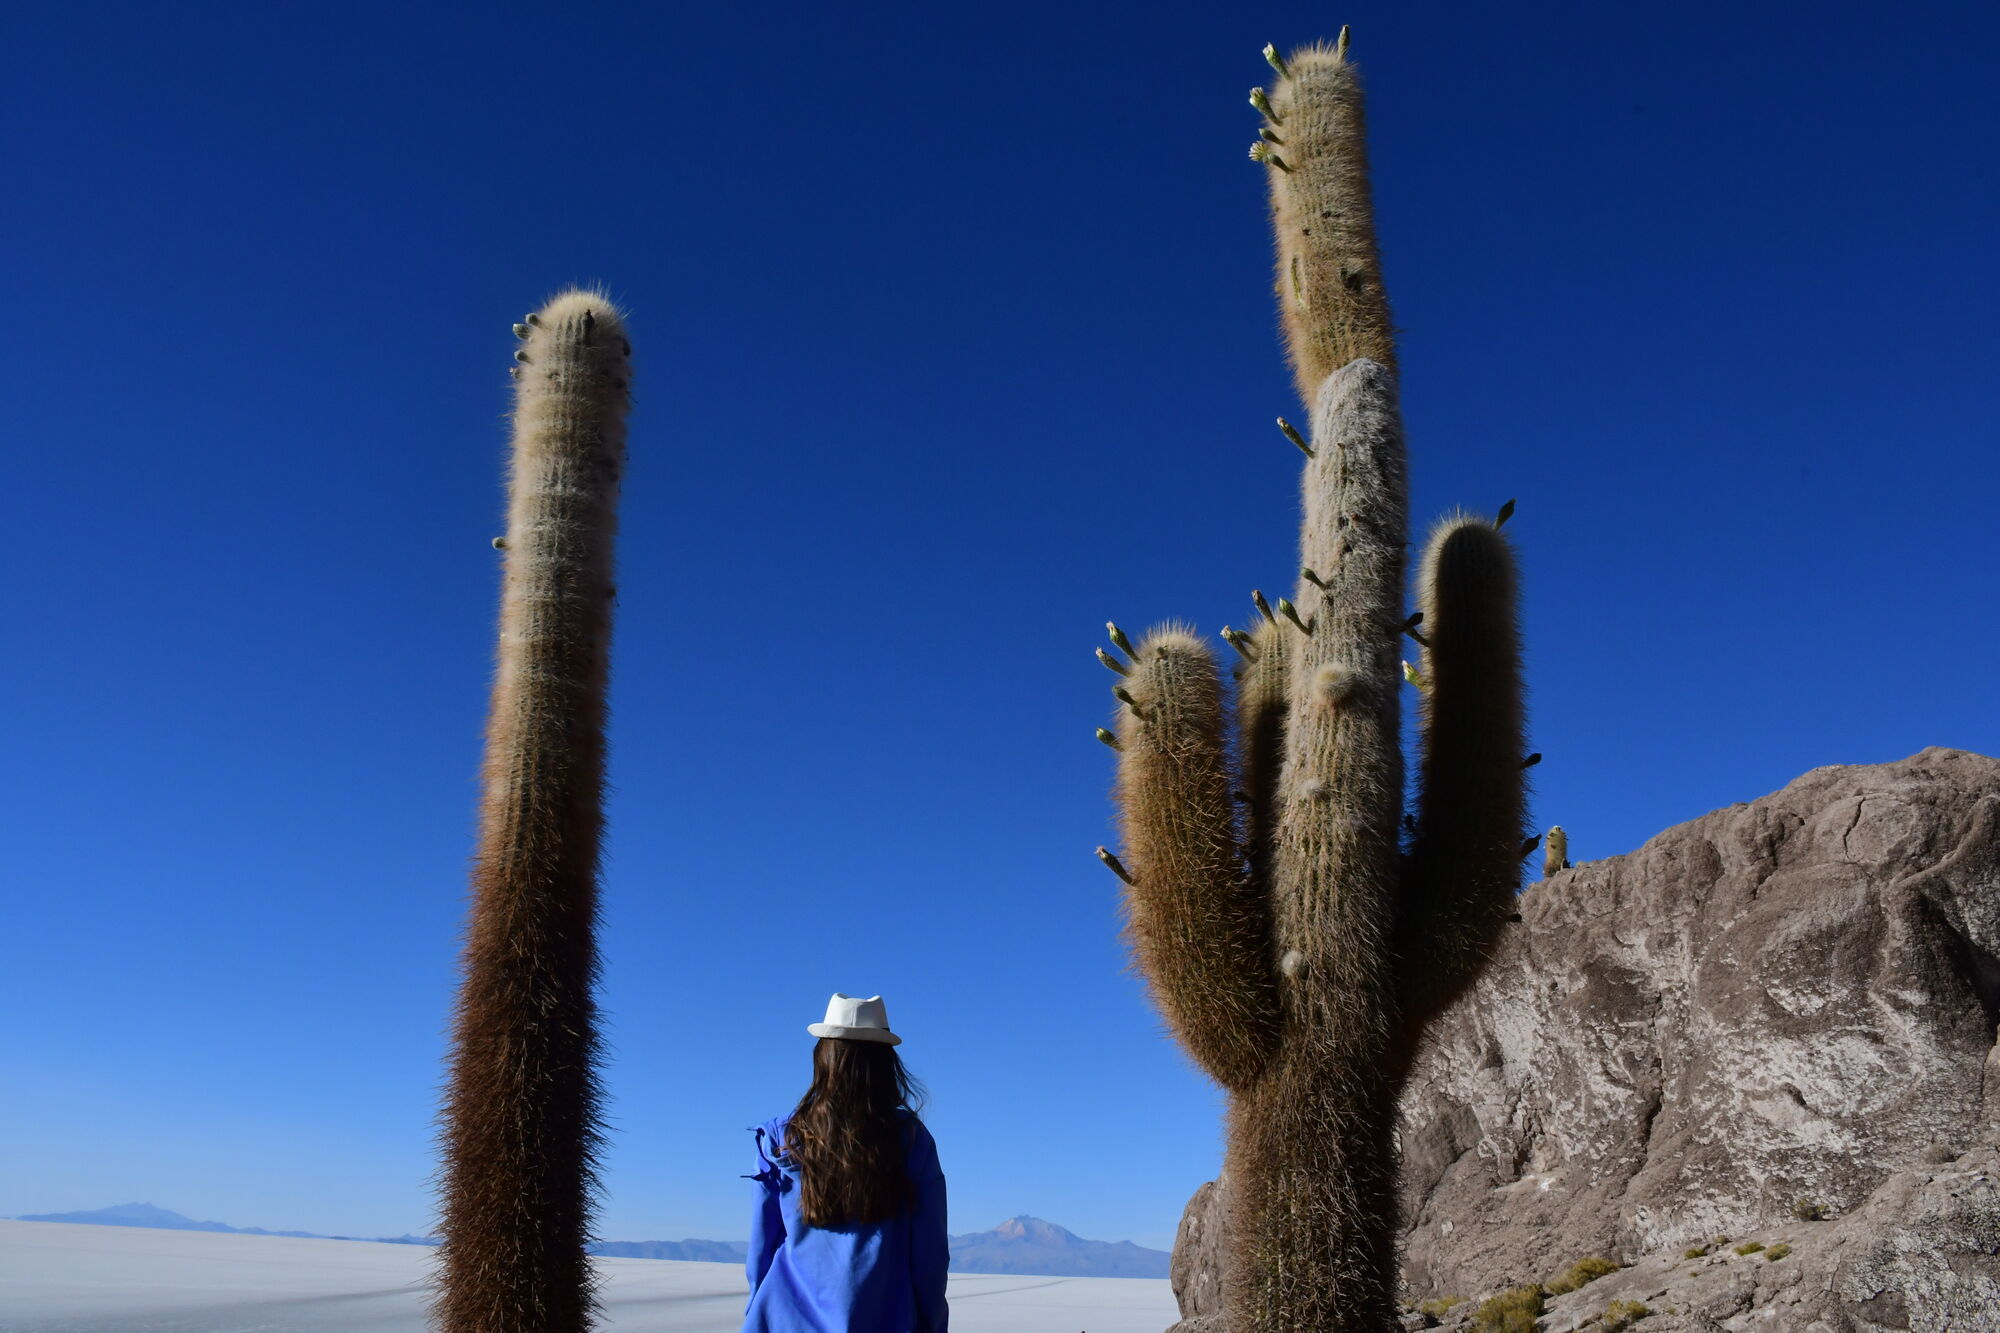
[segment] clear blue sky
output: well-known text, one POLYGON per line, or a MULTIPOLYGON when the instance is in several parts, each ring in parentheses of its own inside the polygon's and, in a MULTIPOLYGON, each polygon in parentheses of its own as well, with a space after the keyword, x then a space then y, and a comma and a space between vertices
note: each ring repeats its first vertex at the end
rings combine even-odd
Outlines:
POLYGON ((602 1231, 613 1238, 741 1237, 747 1127, 797 1096, 826 994, 883 991, 933 1100, 959 1231, 1028 1210, 1092 1236, 1167 1245, 1183 1201, 1219 1160, 1219 1101, 1161 1035, 1118 944, 1115 883, 1090 854, 1110 834, 1101 625, 1187 616, 1212 633, 1294 571, 1296 455, 1270 423, 1295 408, 1277 341, 1250 87, 1270 77, 1257 52, 1352 26, 1370 86, 1380 226, 1402 341, 1417 517, 1519 495, 1540 823, 1562 822, 1585 860, 1824 764, 1891 760, 1931 744, 2000 751, 1994 598, 2000 193, 1994 168, 2000 11, 1989 5, 1479 6, 1263 6, 701 6, 23 6, 0 27, 9 470, 0 505, 9 581, 0 1010, 0 1214, 140 1200, 238 1224, 379 1235, 428 1227, 430 1143, 492 642, 512 321, 563 283, 601 279, 630 307, 639 389, 623 514, 605 944, 614 1121, 602 1231))

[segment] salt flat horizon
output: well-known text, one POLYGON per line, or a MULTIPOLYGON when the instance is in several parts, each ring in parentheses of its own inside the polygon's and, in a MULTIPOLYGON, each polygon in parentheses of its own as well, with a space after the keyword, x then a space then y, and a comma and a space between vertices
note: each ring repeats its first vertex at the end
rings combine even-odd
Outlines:
MULTIPOLYGON (((426 1333, 426 1308, 434 1252, 431 1248, 380 1242, 0 1220, 0 1288, 7 1292, 0 1333, 426 1333)), ((953 1274, 948 1286, 953 1329, 961 1333, 1159 1333, 1179 1318, 1168 1280, 1149 1278, 1078 1278, 953 1274)), ((741 1265, 663 1260, 598 1258, 604 1314, 600 1327, 659 1333, 737 1333, 747 1292, 741 1265)))

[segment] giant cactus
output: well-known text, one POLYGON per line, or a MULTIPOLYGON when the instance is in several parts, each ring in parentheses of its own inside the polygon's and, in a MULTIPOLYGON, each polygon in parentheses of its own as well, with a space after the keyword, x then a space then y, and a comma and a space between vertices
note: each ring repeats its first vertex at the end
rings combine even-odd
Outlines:
POLYGON ((624 457, 629 347, 618 310, 598 293, 572 290, 520 324, 507 536, 498 658, 487 731, 480 830, 441 1142, 444 1154, 441 1280, 433 1315, 444 1333, 582 1333, 594 1309, 593 1275, 585 1249, 595 1196, 594 1163, 601 1136, 595 1003, 597 883, 602 806, 615 506, 624 457))
POLYGON ((1341 42, 1270 59, 1278 81, 1251 98, 1267 119, 1252 155, 1267 166, 1278 245, 1277 293, 1298 386, 1311 410, 1311 439, 1279 423, 1305 454, 1300 583, 1273 611, 1259 594, 1255 633, 1222 632, 1241 657, 1233 703, 1209 647, 1182 626, 1160 627, 1135 646, 1111 627, 1129 661, 1099 652, 1121 675, 1115 731, 1123 858, 1099 851, 1126 882, 1130 935, 1157 1004, 1184 1047, 1231 1095, 1226 1171, 1233 1203, 1223 1281, 1230 1333, 1330 1333, 1393 1328, 1397 1293, 1394 1117, 1399 1093, 1426 1025, 1476 978, 1514 909, 1525 827, 1524 727, 1512 554, 1496 520, 1453 515, 1432 531, 1416 577, 1420 616, 1405 616, 1407 486, 1390 319, 1374 239, 1359 88, 1341 42), (1419 646, 1421 730, 1417 810, 1405 820, 1398 647, 1406 632, 1419 646))

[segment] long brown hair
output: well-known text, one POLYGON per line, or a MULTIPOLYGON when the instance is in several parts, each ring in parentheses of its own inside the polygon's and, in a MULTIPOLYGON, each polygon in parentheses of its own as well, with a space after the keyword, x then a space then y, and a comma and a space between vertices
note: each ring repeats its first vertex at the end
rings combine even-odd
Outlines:
POLYGON ((815 1046, 813 1081, 792 1114, 783 1136, 783 1150, 797 1165, 801 1179, 800 1213, 809 1225, 825 1227, 881 1222, 897 1216, 914 1202, 915 1190, 907 1169, 903 1110, 914 1115, 922 1104, 923 1090, 888 1043, 822 1037, 815 1046))

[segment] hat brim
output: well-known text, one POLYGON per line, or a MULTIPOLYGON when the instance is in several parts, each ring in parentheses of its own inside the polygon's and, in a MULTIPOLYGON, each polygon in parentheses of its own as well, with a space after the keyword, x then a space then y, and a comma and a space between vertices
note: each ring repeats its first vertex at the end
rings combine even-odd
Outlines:
POLYGON ((885 1028, 848 1027, 824 1023, 809 1024, 807 1030, 814 1037, 866 1041, 899 1046, 901 1038, 885 1028))

